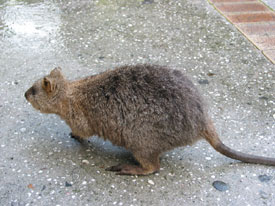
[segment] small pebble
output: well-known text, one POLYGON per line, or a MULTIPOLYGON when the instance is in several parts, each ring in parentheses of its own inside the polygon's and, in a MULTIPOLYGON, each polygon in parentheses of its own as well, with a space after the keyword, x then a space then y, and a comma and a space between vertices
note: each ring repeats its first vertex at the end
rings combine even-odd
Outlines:
POLYGON ((260 191, 259 193, 261 198, 264 199, 268 199, 269 195, 265 192, 261 190, 260 191))
POLYGON ((29 184, 28 187, 30 189, 34 189, 33 185, 31 184, 29 184))
POLYGON ((268 182, 273 178, 271 176, 265 175, 259 175, 258 178, 261 182, 268 182))
POLYGON ((151 180, 148 180, 148 183, 152 185, 156 184, 151 180))
POLYGON ((263 96, 258 98, 261 100, 268 100, 268 97, 263 96))
POLYGON ((26 132, 26 128, 21 128, 20 131, 23 132, 21 133, 26 132))
POLYGON ((65 183, 65 187, 71 187, 73 185, 71 184, 70 183, 66 181, 65 183))
POLYGON ((82 160, 82 163, 85 164, 89 164, 89 161, 87 160, 82 160))
POLYGON ((154 0, 145 0, 141 3, 144 4, 150 4, 154 3, 154 0))
POLYGON ((46 187, 44 184, 41 190, 42 191, 43 191, 47 188, 46 187))
POLYGON ((206 79, 201 79, 203 80, 199 80, 198 83, 202 85, 210 84, 208 83, 210 82, 206 79))
POLYGON ((219 191, 224 191, 229 190, 229 186, 224 182, 220 181, 214 181, 212 184, 214 188, 218 190, 219 191))
POLYGON ((210 76, 214 76, 215 74, 216 73, 208 72, 207 75, 210 76))

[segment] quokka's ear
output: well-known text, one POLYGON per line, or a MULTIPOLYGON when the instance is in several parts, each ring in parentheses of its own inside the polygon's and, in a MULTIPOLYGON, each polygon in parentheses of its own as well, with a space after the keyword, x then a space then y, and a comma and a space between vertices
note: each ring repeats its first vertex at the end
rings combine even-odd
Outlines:
POLYGON ((42 87, 48 94, 54 92, 56 89, 56 84, 54 80, 50 78, 46 77, 44 77, 42 83, 42 87))
POLYGON ((55 77, 63 77, 62 73, 62 69, 59 67, 57 67, 50 72, 50 76, 55 77))

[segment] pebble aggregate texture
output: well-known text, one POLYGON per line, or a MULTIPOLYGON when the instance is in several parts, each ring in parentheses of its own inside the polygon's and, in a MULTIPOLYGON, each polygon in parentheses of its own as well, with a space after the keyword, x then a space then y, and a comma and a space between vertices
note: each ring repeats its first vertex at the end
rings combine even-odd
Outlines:
POLYGON ((61 66, 65 75, 71 79, 99 73, 119 65, 141 63, 151 63, 165 65, 185 71, 199 88, 208 103, 211 116, 224 143, 235 149, 254 154, 275 157, 275 137, 274 76, 275 66, 230 23, 213 8, 206 0, 125 0, 115 1, 109 0, 39 1, 35 0, 21 1, 1 1, 0 6, 0 150, 0 205, 24 206, 37 205, 197 205, 258 205, 275 205, 275 168, 271 167, 241 163, 218 154, 209 144, 203 141, 189 147, 176 149, 162 155, 160 173, 144 177, 126 176, 117 176, 113 173, 105 171, 105 168, 121 162, 127 163, 133 161, 130 153, 98 138, 94 137, 81 144, 69 138, 70 129, 56 115, 43 115, 34 110, 24 99, 24 93, 35 80, 46 74, 56 66, 61 66))

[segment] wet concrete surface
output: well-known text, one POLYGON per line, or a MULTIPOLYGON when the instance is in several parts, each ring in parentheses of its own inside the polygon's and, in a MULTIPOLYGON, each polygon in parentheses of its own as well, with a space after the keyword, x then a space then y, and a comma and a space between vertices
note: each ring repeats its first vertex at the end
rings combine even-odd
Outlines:
POLYGON ((46 74, 56 66, 61 66, 65 75, 70 79, 98 73, 122 64, 151 63, 165 65, 185 71, 199 87, 208 103, 210 111, 222 140, 230 147, 249 153, 275 157, 275 141, 274 76, 275 66, 271 63, 206 1, 201 0, 149 1, 114 1, 108 0, 86 1, 35 1, 6 1, 0 0, 0 125, 0 205, 232 205, 275 205, 275 167, 246 164, 224 157, 213 150, 209 144, 203 141, 191 147, 179 148, 162 155, 160 173, 145 177, 117 176, 113 173, 105 171, 105 168, 121 162, 133 162, 131 154, 123 149, 95 137, 81 144, 69 138, 69 128, 56 115, 43 115, 34 110, 24 99, 24 93, 34 80, 46 74), (214 186, 216 182, 221 182, 224 189, 217 190, 214 186))

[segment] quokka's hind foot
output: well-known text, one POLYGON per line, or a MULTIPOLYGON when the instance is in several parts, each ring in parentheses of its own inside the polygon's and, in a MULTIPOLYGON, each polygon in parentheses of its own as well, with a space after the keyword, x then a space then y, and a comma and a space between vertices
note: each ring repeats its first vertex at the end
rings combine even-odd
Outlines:
POLYGON ((78 136, 73 134, 74 133, 70 133, 69 136, 73 139, 74 139, 79 142, 81 143, 85 140, 84 139, 78 136))
POLYGON ((150 156, 148 159, 140 156, 139 154, 134 155, 134 156, 139 163, 140 165, 119 164, 118 165, 107 168, 106 171, 109 171, 116 172, 117 175, 147 175, 155 173, 158 171, 159 171, 160 166, 159 165, 159 155, 150 156))

